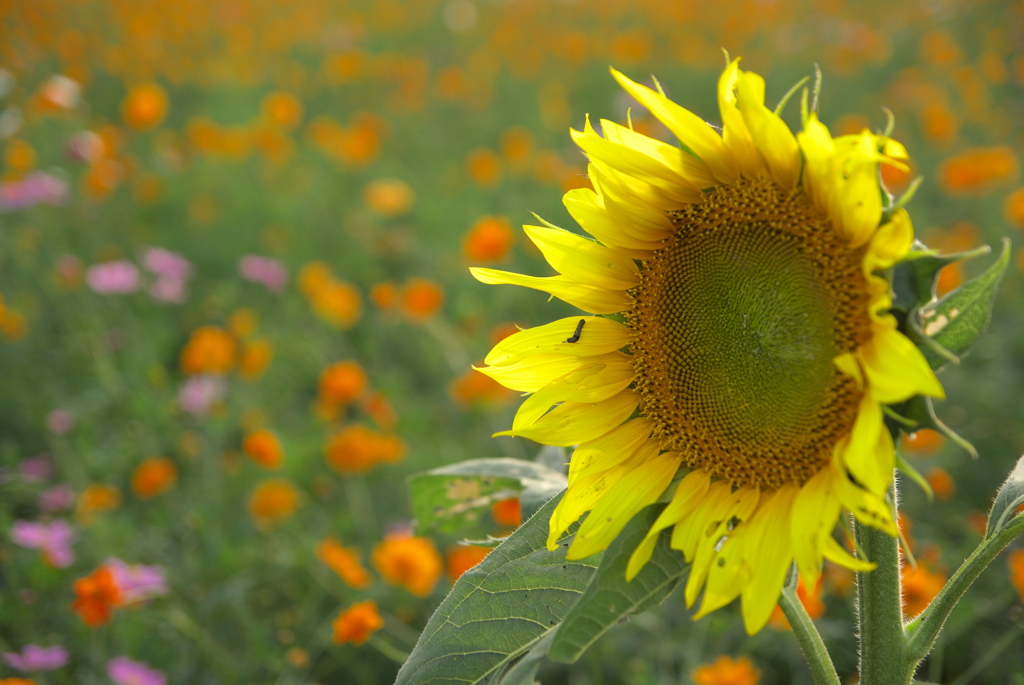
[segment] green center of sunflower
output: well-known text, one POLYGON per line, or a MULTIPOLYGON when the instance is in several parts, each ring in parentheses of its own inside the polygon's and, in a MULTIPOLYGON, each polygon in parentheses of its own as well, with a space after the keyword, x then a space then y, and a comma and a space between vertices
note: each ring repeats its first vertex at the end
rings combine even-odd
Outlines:
POLYGON ((681 451, 691 468, 703 468, 735 485, 775 488, 787 483, 802 484, 829 462, 834 444, 851 430, 861 394, 854 381, 838 372, 832 361, 839 354, 854 350, 870 336, 869 293, 861 267, 864 250, 851 250, 800 189, 786 194, 770 181, 744 181, 710 190, 705 201, 672 214, 676 231, 663 248, 643 264, 641 284, 632 291, 636 305, 629 318, 642 414, 653 419, 664 449, 681 451))

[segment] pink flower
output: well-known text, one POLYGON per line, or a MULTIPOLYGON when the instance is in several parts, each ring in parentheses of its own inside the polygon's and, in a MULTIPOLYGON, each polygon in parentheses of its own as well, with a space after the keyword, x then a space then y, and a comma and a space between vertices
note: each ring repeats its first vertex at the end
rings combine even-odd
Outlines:
POLYGON ((75 421, 74 416, 68 409, 58 408, 50 411, 45 420, 48 430, 55 435, 63 435, 69 432, 74 426, 75 421))
POLYGON ((74 538, 74 534, 69 524, 63 520, 56 520, 50 523, 35 522, 16 520, 12 528, 11 539, 17 544, 27 548, 40 550, 45 561, 56 568, 64 568, 70 565, 74 559, 74 554, 70 546, 74 538))
POLYGON ((150 668, 146 663, 133 661, 122 655, 111 660, 107 663, 107 674, 116 685, 166 685, 167 681, 166 674, 161 671, 150 668))
POLYGON ((119 588, 124 602, 128 604, 142 601, 168 592, 165 576, 161 568, 157 566, 149 566, 138 564, 130 565, 119 559, 113 558, 104 563, 106 567, 110 569, 119 588))
POLYGON ((148 248, 143 254, 142 262, 146 269, 158 276, 179 281, 187 280, 191 275, 191 263, 180 254, 163 248, 148 248))
POLYGON ((246 255, 239 262, 239 272, 244 279, 262 284, 274 292, 280 292, 284 290, 288 280, 288 274, 279 261, 270 258, 254 255, 246 255))
POLYGON ((41 203, 53 205, 60 205, 64 203, 68 194, 68 184, 63 180, 45 172, 33 172, 20 180, 0 183, 0 211, 28 208, 41 203))
POLYGON ((48 455, 42 454, 23 460, 19 465, 18 469, 23 479, 30 482, 39 482, 48 480, 53 475, 53 466, 48 455))
POLYGON ((87 270, 86 279, 87 283, 92 290, 100 294, 122 294, 136 292, 141 284, 138 270, 135 265, 126 260, 116 260, 93 265, 87 270))
POLYGON ((187 299, 188 291, 185 281, 164 277, 158 277, 156 281, 150 286, 149 293, 155 300, 178 304, 182 303, 187 299))
POLYGON ((60 484, 47 489, 40 494, 38 500, 38 505, 43 512, 50 513, 68 509, 74 504, 75 498, 75 494, 70 485, 64 484, 60 484))
POLYGON ((45 101, 61 109, 70 110, 78 104, 82 90, 81 85, 69 77, 62 75, 53 75, 40 88, 39 95, 45 101))
POLYGON ((105 144, 102 138, 97 134, 91 131, 82 131, 73 135, 69 140, 67 146, 67 153, 74 159, 85 162, 91 163, 101 158, 105 151, 105 144))
POLYGON ((179 403, 183 411, 195 415, 203 415, 207 413, 213 404, 222 400, 227 392, 224 380, 218 376, 204 375, 196 375, 189 377, 179 391, 179 403))
POLYGON ((3 653, 2 658, 13 668, 23 671, 45 671, 60 668, 68 663, 69 659, 67 650, 63 646, 42 647, 31 644, 25 646, 22 653, 3 653))

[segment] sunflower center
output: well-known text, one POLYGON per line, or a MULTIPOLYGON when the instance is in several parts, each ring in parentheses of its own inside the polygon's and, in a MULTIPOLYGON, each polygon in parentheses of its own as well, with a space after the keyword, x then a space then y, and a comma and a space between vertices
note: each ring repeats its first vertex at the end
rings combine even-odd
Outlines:
POLYGON ((832 361, 838 354, 853 351, 870 336, 868 285, 861 268, 864 250, 851 250, 826 216, 816 209, 800 189, 786 194, 772 182, 761 180, 714 188, 703 202, 672 213, 675 234, 643 266, 641 282, 632 292, 636 305, 629 317, 642 413, 653 419, 664 449, 681 451, 689 466, 703 468, 735 485, 775 489, 786 483, 802 484, 829 462, 834 444, 851 430, 861 394, 854 381, 837 371, 832 361))

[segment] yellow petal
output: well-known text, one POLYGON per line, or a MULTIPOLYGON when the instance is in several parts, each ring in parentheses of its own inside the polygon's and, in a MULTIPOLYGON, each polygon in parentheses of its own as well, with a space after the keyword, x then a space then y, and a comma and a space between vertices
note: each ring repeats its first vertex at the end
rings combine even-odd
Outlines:
POLYGON ((753 141, 744 119, 737 106, 736 88, 741 74, 738 66, 739 58, 730 63, 720 77, 718 85, 718 101, 723 124, 723 139, 738 161, 742 175, 751 179, 761 177, 766 170, 764 162, 753 141))
POLYGON ((943 388, 921 352, 912 342, 896 329, 895 319, 889 315, 886 320, 874 326, 875 330, 872 337, 858 352, 867 378, 869 391, 873 397, 883 404, 891 404, 906 400, 917 394, 927 395, 941 399, 945 397, 943 388))
POLYGON ((557 542, 564 532, 586 512, 591 510, 596 503, 624 476, 640 462, 633 459, 634 453, 626 455, 623 462, 610 469, 589 476, 570 486, 552 514, 549 526, 549 533, 547 544, 548 550, 554 550, 557 546, 557 542))
POLYGON ((826 537, 831 539, 831 532, 835 526, 841 510, 841 506, 834 484, 836 473, 832 468, 826 468, 807 481, 801 488, 796 497, 790 519, 790 534, 798 570, 806 585, 812 588, 816 583, 821 572, 823 549, 826 537))
MULTIPOLYGON (((645 507, 656 502, 671 482, 679 466, 680 458, 677 452, 648 457, 642 464, 636 466, 602 497, 578 530, 567 555, 568 559, 581 559, 602 550, 618 535, 633 516, 645 507)), ((641 451, 657 452, 659 448, 656 443, 649 443, 641 451)))
POLYGON ((882 201, 878 177, 878 154, 874 146, 874 137, 866 130, 857 138, 855 146, 846 146, 847 151, 837 155, 836 164, 838 173, 832 180, 838 185, 832 195, 832 219, 850 242, 851 247, 858 248, 870 239, 880 222, 882 211, 882 201))
POLYGON ((710 477, 705 471, 697 470, 689 473, 679 483, 671 501, 658 517, 645 537, 631 555, 626 572, 627 581, 635 577, 651 557, 661 531, 677 524, 692 513, 701 503, 710 486, 710 477))
POLYGON ((666 229, 655 232, 638 229, 626 231, 622 223, 614 220, 597 193, 588 188, 572 189, 563 196, 563 203, 573 218, 581 227, 605 245, 617 248, 624 256, 640 260, 648 258, 654 250, 660 249, 671 225, 666 218, 664 222, 666 229))
POLYGON ((649 137, 608 120, 601 120, 602 129, 607 139, 641 151, 650 158, 659 162, 663 168, 658 171, 659 176, 669 181, 680 182, 683 186, 699 190, 717 185, 716 180, 707 165, 697 157, 684 151, 677 147, 649 137))
POLYGON ((830 536, 825 539, 825 543, 823 547, 823 554, 825 558, 832 562, 856 572, 866 572, 874 570, 877 566, 877 563, 859 559, 853 556, 848 552, 833 538, 830 536))
MULTIPOLYGON (((886 456, 879 452, 882 434, 890 435, 884 426, 881 406, 876 399, 869 394, 865 394, 861 400, 856 419, 842 455, 843 464, 856 480, 876 494, 884 494, 893 478, 894 454, 886 456)), ((892 446, 891 437, 888 444, 892 446)))
POLYGON ((612 353, 618 356, 611 359, 596 358, 560 378, 555 379, 526 399, 519 408, 513 421, 513 430, 521 430, 533 425, 554 405, 569 401, 587 403, 596 403, 608 399, 632 384, 635 373, 629 357, 621 353, 612 353))
POLYGON ((530 427, 519 430, 511 430, 495 433, 495 436, 509 436, 524 437, 539 443, 554 446, 571 446, 601 437, 626 420, 639 405, 639 394, 632 390, 627 389, 615 396, 602 402, 592 404, 569 402, 560 405, 535 422, 530 427))
POLYGON ((699 117, 673 102, 663 95, 631 80, 612 68, 611 73, 623 88, 667 127, 698 158, 707 164, 716 179, 722 183, 734 183, 739 175, 739 167, 733 155, 717 132, 699 117))
POLYGON ((538 354, 526 357, 515 363, 500 366, 474 367, 478 371, 497 381, 505 387, 521 392, 534 392, 545 386, 553 380, 562 377, 588 363, 590 359, 558 354, 538 354))
POLYGON ((798 180, 801 164, 800 150, 793 133, 781 118, 763 105, 764 80, 759 76, 747 71, 741 75, 737 82, 737 106, 742 115, 754 144, 760 152, 767 164, 772 177, 779 186, 785 190, 793 188, 798 180))
POLYGON ((698 537, 697 544, 685 592, 685 596, 688 606, 692 606, 702 585, 710 572, 718 564, 717 551, 723 548, 723 542, 732 538, 743 523, 755 516, 761 496, 759 488, 741 487, 730 494, 726 500, 724 509, 719 509, 709 518, 704 520, 704 529, 698 537))
POLYGON ((639 270, 633 260, 622 255, 616 250, 561 229, 526 225, 523 229, 554 269, 564 275, 584 284, 611 290, 625 290, 639 284, 639 270))
POLYGON ((910 250, 914 238, 913 227, 908 213, 900 207, 893 215, 889 222, 879 227, 872 238, 867 253, 864 258, 864 275, 869 276, 877 271, 888 269, 904 258, 910 250))
MULTIPOLYGON (((762 629, 767 622, 777 602, 793 558, 792 543, 788 534, 788 525, 796 495, 797 485, 786 485, 778 490, 751 520, 744 543, 744 558, 751 567, 751 579, 741 594, 744 625, 749 635, 753 635, 762 629)), ((709 591, 712 582, 709 578, 709 591)))
POLYGON ((862 523, 876 527, 894 537, 898 533, 892 517, 890 506, 883 498, 854 483, 846 475, 841 475, 834 480, 837 487, 837 493, 844 508, 851 512, 862 523))
POLYGON ((590 286, 564 276, 557 276, 544 278, 512 273, 488 268, 471 267, 470 271, 477 280, 489 284, 511 284, 547 292, 572 305, 595 314, 607 314, 618 313, 632 309, 633 304, 632 299, 625 291, 611 290, 590 286))
POLYGON ((817 119, 817 114, 812 112, 809 116, 803 132, 797 134, 797 139, 804 157, 803 184, 813 202, 822 210, 827 211, 831 208, 831 191, 835 184, 833 162, 835 151, 833 140, 827 128, 817 119))
POLYGON ((500 341, 487 355, 484 362, 489 365, 510 364, 530 355, 550 353, 580 356, 594 356, 618 350, 629 344, 631 336, 630 330, 618 321, 602 317, 568 317, 544 325, 522 330, 500 341), (578 340, 572 343, 566 342, 573 337, 581 319, 585 323, 578 340))
POLYGON ((653 429, 653 424, 648 418, 635 418, 624 423, 603 436, 583 443, 578 446, 571 457, 568 476, 568 483, 570 487, 576 482, 581 479, 617 466, 634 453, 648 440, 653 429))

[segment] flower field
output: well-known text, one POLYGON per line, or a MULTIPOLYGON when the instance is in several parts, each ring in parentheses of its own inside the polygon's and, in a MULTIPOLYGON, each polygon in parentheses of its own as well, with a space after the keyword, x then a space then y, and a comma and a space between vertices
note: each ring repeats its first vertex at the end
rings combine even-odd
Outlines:
MULTIPOLYGON (((887 128, 887 107, 909 155, 909 172, 882 166, 884 185, 898 194, 922 179, 908 205, 919 241, 950 255, 990 244, 994 251, 943 268, 938 293, 949 292, 989 267, 1008 235, 1013 253, 986 332, 968 358, 938 376, 948 396, 936 413, 979 454, 932 430, 920 431, 897 447, 935 494, 900 476, 900 530, 916 561, 903 569, 904 614, 918 615, 983 535, 993 495, 1024 448, 1024 248, 1024 118, 1024 7, 1005 2, 826 3, 731 0, 716 3, 506 0, 98 1, 0 1, 0 510, 0 685, 232 683, 391 684, 430 616, 456 580, 523 521, 516 496, 493 497, 470 532, 416 527, 406 481, 411 475, 477 457, 513 457, 564 470, 566 456, 523 438, 490 437, 510 427, 520 396, 474 369, 495 344, 518 330, 579 314, 572 306, 521 289, 480 285, 469 273, 471 265, 546 276, 551 269, 518 227, 539 218, 579 233, 561 195, 590 185, 586 159, 567 132, 606 118, 666 142, 670 131, 616 85, 608 66, 665 93, 717 126, 715 89, 725 49, 767 78, 769 107, 820 65, 823 121, 837 136, 887 128)), ((666 604, 618 626, 574 665, 548 663, 539 672, 542 683, 743 685, 812 682, 778 607, 761 633, 747 637, 736 604, 694 622, 678 591, 666 604)), ((1024 683, 1024 547, 1018 542, 981 577, 955 612, 918 678, 942 683, 1024 683)), ((852 636, 854 573, 827 563, 819 586, 799 590, 846 683, 856 683, 857 644, 852 636)), ((796 121, 797 97, 782 116, 796 121)))

